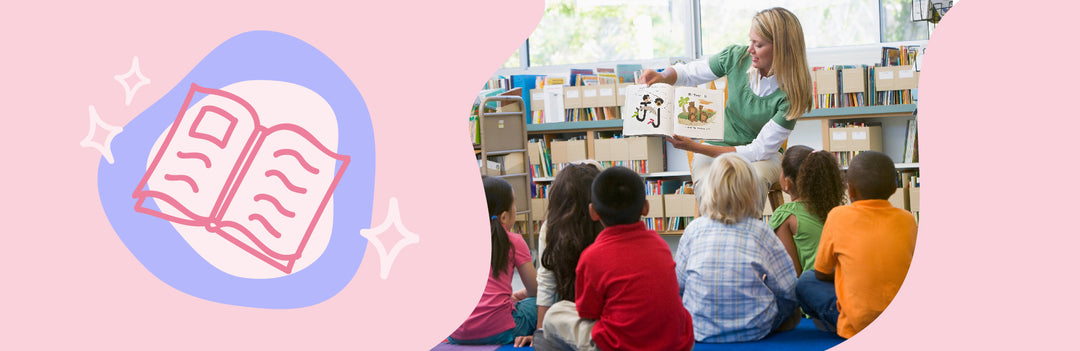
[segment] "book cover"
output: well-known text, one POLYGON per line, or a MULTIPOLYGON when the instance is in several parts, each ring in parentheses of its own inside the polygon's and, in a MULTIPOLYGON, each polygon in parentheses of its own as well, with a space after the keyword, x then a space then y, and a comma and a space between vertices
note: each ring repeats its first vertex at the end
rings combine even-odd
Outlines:
POLYGON ((635 83, 635 78, 637 73, 642 70, 642 64, 617 64, 616 67, 616 72, 621 81, 620 83, 635 83))
POLYGON ((207 88, 192 84, 178 115, 158 146, 146 171, 132 195, 136 200, 134 210, 181 225, 203 228, 209 233, 218 235, 254 257, 287 274, 292 272, 293 266, 303 253, 306 244, 349 163, 350 157, 335 153, 302 127, 287 123, 265 126, 260 123, 258 112, 241 97, 223 90, 207 88))
POLYGON ((642 135, 661 135, 666 136, 679 135, 697 139, 723 140, 724 131, 724 118, 723 109, 725 98, 723 91, 690 87, 674 87, 668 84, 658 83, 650 86, 634 85, 628 87, 625 103, 622 108, 623 134, 627 136, 642 135))

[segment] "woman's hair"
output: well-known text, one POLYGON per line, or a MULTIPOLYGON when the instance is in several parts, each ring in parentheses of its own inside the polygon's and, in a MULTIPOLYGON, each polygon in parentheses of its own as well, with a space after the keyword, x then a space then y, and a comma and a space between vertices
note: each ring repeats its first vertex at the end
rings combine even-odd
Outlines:
POLYGON ((491 268, 493 276, 497 277, 506 270, 511 252, 513 249, 506 231, 498 217, 501 213, 509 211, 514 201, 513 187, 504 179, 495 177, 482 176, 488 211, 489 220, 491 229, 491 268))
POLYGON ((780 88, 786 95, 789 105, 789 109, 785 119, 794 120, 812 108, 813 104, 811 81, 806 55, 805 43, 802 28, 799 20, 792 12, 780 7, 775 7, 758 12, 752 19, 752 29, 773 45, 771 70, 775 74, 780 88))
POLYGON ((783 176, 791 180, 789 191, 797 196, 799 196, 797 181, 800 167, 805 159, 813 150, 812 148, 802 145, 796 145, 788 148, 784 151, 782 160, 781 161, 781 168, 783 172, 783 176))
POLYGON ((734 153, 725 153, 713 161, 705 180, 704 190, 702 195, 700 208, 702 215, 727 224, 734 224, 746 218, 760 216, 763 210, 763 199, 756 172, 745 158, 734 153))
POLYGON ((600 222, 591 220, 589 214, 590 192, 592 182, 601 171, 597 166, 589 164, 571 164, 559 172, 551 186, 547 214, 546 248, 541 258, 541 264, 554 273, 556 285, 556 294, 560 300, 575 301, 575 270, 581 254, 585 248, 592 244, 603 227, 600 222))
POLYGON ((835 207, 842 205, 845 197, 844 182, 837 160, 830 152, 819 150, 807 154, 797 173, 796 187, 799 198, 807 207, 808 211, 824 221, 831 210, 835 207))

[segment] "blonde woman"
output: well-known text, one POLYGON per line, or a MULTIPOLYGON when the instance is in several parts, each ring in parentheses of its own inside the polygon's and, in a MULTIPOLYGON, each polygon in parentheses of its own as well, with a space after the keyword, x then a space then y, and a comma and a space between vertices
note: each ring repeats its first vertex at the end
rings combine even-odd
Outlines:
POLYGON ((758 341, 773 332, 793 329, 800 320, 795 292, 796 277, 793 263, 784 246, 769 226, 759 219, 763 204, 757 183, 758 176, 748 160, 735 153, 726 153, 715 159, 703 184, 700 207, 702 217, 691 222, 684 232, 675 255, 677 283, 684 307, 690 312, 696 341, 706 343, 758 341))
POLYGON ((666 139, 676 148, 696 153, 691 168, 695 192, 699 198, 702 190, 700 184, 713 158, 726 153, 738 153, 751 161, 761 179, 760 185, 764 191, 779 180, 780 168, 779 148, 792 132, 797 118, 812 108, 812 91, 801 24, 794 14, 783 8, 778 7, 761 11, 754 16, 749 34, 750 46, 733 45, 709 58, 682 65, 677 65, 660 73, 650 70, 644 72, 639 82, 644 84, 663 83, 686 86, 698 85, 726 76, 728 93, 725 115, 723 141, 701 144, 681 135, 666 139))

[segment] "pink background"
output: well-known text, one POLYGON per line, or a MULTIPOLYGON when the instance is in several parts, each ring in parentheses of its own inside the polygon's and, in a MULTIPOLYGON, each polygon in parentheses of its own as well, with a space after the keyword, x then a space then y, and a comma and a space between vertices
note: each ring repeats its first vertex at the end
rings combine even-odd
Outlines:
MULTIPOLYGON (((381 2, 350 6, 303 0, 278 7, 265 2, 229 3, 189 0, 172 9, 134 2, 6 5, 0 16, 0 105, 4 110, 2 224, 3 284, 0 288, 0 349, 69 349, 99 346, 117 349, 372 349, 427 350, 448 335, 472 309, 485 281, 488 246, 480 184, 465 133, 465 114, 479 86, 533 30, 542 13, 543 1, 381 2), (158 99, 212 49, 237 33, 261 29, 283 32, 306 41, 333 59, 352 79, 367 103, 376 137, 377 171, 372 225, 382 223, 390 196, 398 198, 405 227, 420 235, 421 243, 404 249, 386 281, 378 278, 378 258, 371 246, 354 280, 336 297, 312 307, 292 310, 267 310, 223 305, 193 298, 162 283, 141 266, 113 232, 97 199, 98 151, 78 146, 88 130, 87 106, 94 105, 104 121, 121 126, 158 99), (123 89, 111 77, 127 72, 133 55, 139 57, 143 71, 152 81, 125 107, 123 89)), ((908 279, 888 312, 840 349, 982 346, 1009 348, 1049 346, 1071 341, 1068 325, 1079 312, 1067 269, 1079 243, 1064 210, 1078 194, 1070 183, 1072 150, 1065 144, 1077 131, 1077 111, 1071 104, 1076 77, 1074 40, 1058 33, 1072 32, 1078 5, 1040 3, 1036 7, 1013 2, 965 0, 950 12, 936 30, 925 60, 919 104, 922 154, 923 213, 917 250, 908 279)))

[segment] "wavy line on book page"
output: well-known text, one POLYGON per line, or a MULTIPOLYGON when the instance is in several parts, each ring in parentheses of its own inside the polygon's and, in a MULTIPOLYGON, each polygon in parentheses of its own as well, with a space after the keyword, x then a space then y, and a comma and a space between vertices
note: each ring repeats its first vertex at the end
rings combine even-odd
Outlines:
POLYGON ((276 238, 281 238, 281 233, 276 230, 268 221, 265 217, 259 214, 253 214, 248 217, 249 220, 259 222, 270 235, 276 238))
POLYGON ((268 177, 274 176, 278 178, 284 185, 287 189, 293 192, 301 194, 305 194, 308 189, 292 184, 284 174, 284 173, 278 170, 269 170, 265 172, 265 176, 268 177))
POLYGON ((289 211, 281 204, 279 200, 272 196, 267 194, 258 194, 254 196, 253 201, 257 202, 261 200, 266 201, 272 204, 279 213, 289 218, 295 218, 295 212, 289 211))
POLYGON ((202 153, 196 152, 189 153, 178 151, 177 153, 177 157, 183 159, 197 159, 203 161, 204 165, 207 169, 211 168, 212 163, 208 156, 202 153))
POLYGON ((179 181, 187 183, 191 188, 194 193, 198 193, 199 189, 197 184, 191 176, 183 175, 165 174, 164 179, 168 181, 179 181))
POLYGON ((182 205, 177 200, 164 193, 150 190, 137 192, 134 197, 138 199, 135 205, 135 211, 146 214, 180 224, 194 226, 204 226, 210 223, 208 219, 195 214, 182 205), (143 206, 144 201, 149 197, 153 197, 157 200, 165 202, 188 217, 189 218, 178 217, 167 214, 161 211, 156 211, 143 206))
POLYGON ((273 156, 276 158, 284 155, 293 156, 302 167, 309 172, 313 174, 319 174, 320 170, 313 166, 308 163, 302 156, 298 151, 291 149, 281 149, 274 152, 273 156))
MULTIPOLYGON (((283 254, 273 250, 264 244, 249 230, 240 224, 233 221, 224 221, 219 224, 220 228, 228 227, 236 230, 240 232, 255 245, 264 254, 275 259, 284 260, 297 260, 300 256, 299 249, 297 252, 289 254, 283 254)), ((226 232, 223 235, 229 236, 226 232)), ((257 214, 251 216, 258 216, 257 214)))

